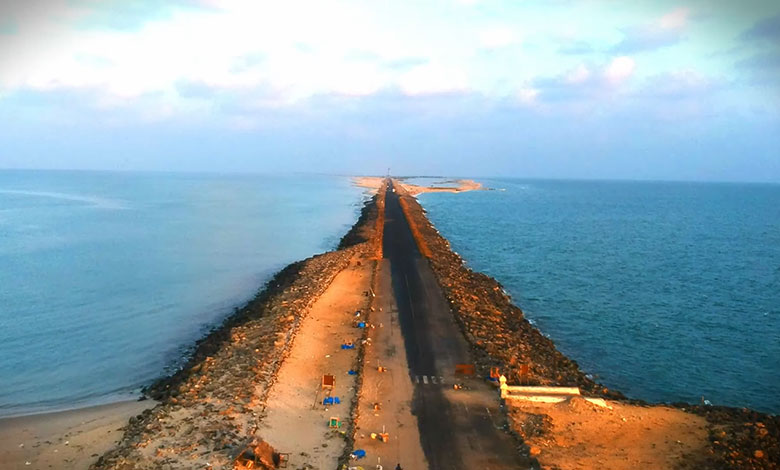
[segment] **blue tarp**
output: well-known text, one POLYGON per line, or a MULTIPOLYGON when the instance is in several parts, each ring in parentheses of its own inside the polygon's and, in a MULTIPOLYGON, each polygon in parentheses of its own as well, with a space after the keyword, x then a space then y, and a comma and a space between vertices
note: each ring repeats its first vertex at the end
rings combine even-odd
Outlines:
POLYGON ((323 405, 327 405, 340 404, 340 400, 339 397, 335 396, 333 397, 327 397, 323 399, 323 405))
POLYGON ((346 350, 350 349, 354 349, 355 348, 354 344, 349 345, 347 344, 342 344, 341 347, 341 349, 346 350))
POLYGON ((355 457, 353 458, 359 459, 364 458, 366 455, 366 451, 361 449, 356 449, 358 450, 354 450, 351 455, 355 457))

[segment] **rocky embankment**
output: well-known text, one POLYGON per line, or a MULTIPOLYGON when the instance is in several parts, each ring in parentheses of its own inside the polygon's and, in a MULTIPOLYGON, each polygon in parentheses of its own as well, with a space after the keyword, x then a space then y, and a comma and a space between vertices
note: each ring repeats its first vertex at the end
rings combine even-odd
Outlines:
POLYGON ((745 408, 736 408, 716 406, 691 405, 682 403, 674 405, 686 411, 705 417, 707 421, 710 446, 709 452, 700 461, 686 467, 692 470, 701 468, 724 470, 734 469, 745 470, 767 470, 780 468, 780 416, 770 415, 745 408))
MULTIPOLYGON (((581 371, 576 363, 558 351, 553 342, 527 321, 521 309, 511 303, 511 299, 495 279, 467 268, 461 257, 452 251, 448 241, 433 227, 416 199, 395 185, 402 197, 402 205, 412 225, 412 230, 422 253, 427 256, 463 332, 472 346, 479 370, 485 375, 491 366, 498 366, 507 377, 510 384, 577 386, 587 395, 624 400, 640 405, 648 405, 638 400, 629 400, 621 393, 598 384, 581 371), (524 365, 528 365, 527 374, 522 375, 524 365)), ((681 468, 722 469, 780 469, 780 417, 745 409, 684 404, 674 404, 681 409, 707 418, 710 447, 705 455, 692 456, 692 461, 681 463, 681 468)))
POLYGON ((277 274, 257 297, 224 321, 222 325, 198 343, 190 360, 180 371, 153 384, 144 391, 144 395, 160 402, 156 406, 131 419, 118 446, 104 455, 90 468, 125 470, 136 469, 231 468, 236 452, 253 437, 258 422, 262 419, 266 397, 302 320, 312 305, 327 288, 338 273, 354 260, 374 256, 372 239, 376 230, 378 214, 375 197, 366 203, 357 222, 342 240, 337 251, 325 253, 290 265, 277 274))

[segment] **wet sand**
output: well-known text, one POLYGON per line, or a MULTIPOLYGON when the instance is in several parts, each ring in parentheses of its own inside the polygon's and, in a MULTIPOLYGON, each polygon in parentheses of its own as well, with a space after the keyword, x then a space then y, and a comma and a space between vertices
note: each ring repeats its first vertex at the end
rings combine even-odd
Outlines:
POLYGON ((129 401, 65 411, 0 419, 0 469, 5 470, 64 469, 85 470, 102 454, 114 446, 120 439, 130 417, 138 414, 156 403, 148 401, 129 401))

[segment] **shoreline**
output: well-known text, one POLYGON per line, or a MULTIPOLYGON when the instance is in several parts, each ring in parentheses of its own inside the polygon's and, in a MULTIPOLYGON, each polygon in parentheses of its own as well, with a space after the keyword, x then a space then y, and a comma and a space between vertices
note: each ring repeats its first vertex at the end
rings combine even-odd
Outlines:
POLYGON ((140 391, 140 386, 136 392, 118 393, 98 397, 92 400, 79 400, 70 404, 64 403, 43 408, 28 408, 6 414, 0 415, 0 424, 5 420, 46 415, 51 415, 68 412, 74 412, 80 410, 113 405, 130 402, 136 402, 145 401, 146 399, 140 391))

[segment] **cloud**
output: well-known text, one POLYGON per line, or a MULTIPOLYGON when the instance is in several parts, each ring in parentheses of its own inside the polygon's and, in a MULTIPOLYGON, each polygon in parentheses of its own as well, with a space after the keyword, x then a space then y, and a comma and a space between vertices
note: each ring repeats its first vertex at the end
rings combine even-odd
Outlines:
POLYGON ((654 29, 640 28, 633 28, 623 30, 624 36, 623 40, 611 49, 611 53, 619 53, 623 54, 654 50, 674 45, 680 41, 682 36, 680 32, 675 30, 654 29))
POLYGON ((431 60, 427 58, 417 57, 407 57, 409 58, 404 58, 392 60, 385 62, 384 65, 388 68, 395 70, 399 70, 403 71, 411 69, 415 67, 428 64, 431 60))
POLYGON ((611 53, 622 54, 628 54, 659 49, 673 45, 683 40, 683 33, 687 25, 691 10, 684 8, 678 8, 662 16, 654 22, 623 29, 624 39, 611 49, 611 53))
POLYGON ((186 98, 195 98, 210 99, 215 97, 217 93, 217 89, 200 81, 190 80, 178 80, 175 85, 176 90, 179 96, 186 98))
POLYGON ((746 45, 751 45, 752 55, 735 62, 734 67, 738 70, 743 71, 748 78, 748 83, 753 85, 766 86, 774 91, 775 96, 780 95, 780 88, 778 84, 780 80, 780 14, 756 22, 751 28, 742 32, 739 37, 746 45))
POLYGON ((747 41, 764 40, 773 42, 776 46, 780 41, 780 14, 779 14, 772 17, 764 19, 755 23, 752 27, 745 31, 740 36, 740 38, 747 41))
POLYGON ((611 83, 618 84, 626 80, 632 76, 634 72, 636 64, 632 58, 627 56, 621 56, 613 59, 604 71, 604 77, 611 83))
POLYGON ((569 83, 582 83, 586 81, 591 77, 591 73, 588 67, 581 63, 578 67, 571 71, 566 74, 566 81, 569 83))
POLYGON ((569 55, 580 55, 589 54, 594 52, 594 48, 588 43, 584 41, 573 41, 559 48, 558 51, 559 53, 569 55))
POLYGON ((99 29, 125 31, 137 31, 149 22, 166 20, 171 19, 175 12, 180 11, 210 10, 206 3, 197 1, 179 0, 170 0, 163 2, 156 0, 111 1, 97 0, 80 0, 73 3, 81 8, 83 12, 77 24, 78 27, 89 29, 99 29))
POLYGON ((445 67, 441 65, 431 63, 416 67, 410 71, 401 76, 399 82, 399 88, 404 94, 412 96, 419 95, 442 94, 464 92, 468 90, 468 81, 465 74, 461 70, 445 67))
POLYGON ((506 47, 517 43, 520 40, 517 34, 513 29, 506 27, 501 26, 497 27, 493 27, 482 31, 479 36, 479 40, 480 46, 484 49, 497 49, 506 47))
POLYGON ((780 88, 777 83, 780 83, 780 49, 775 48, 774 50, 763 51, 753 55, 736 63, 735 67, 743 72, 747 78, 746 83, 750 85, 755 85, 761 87, 765 87, 774 95, 775 101, 780 95, 780 88))
POLYGON ((236 58, 235 58, 230 68, 230 72, 239 73, 246 72, 260 65, 264 64, 267 59, 267 55, 262 52, 251 52, 236 58))
POLYGON ((716 91, 721 87, 718 82, 710 78, 704 76, 695 70, 691 69, 681 69, 653 76, 646 79, 641 88, 637 94, 643 97, 655 100, 660 99, 676 101, 689 99, 700 100, 703 96, 708 95, 716 91))
POLYGON ((680 7, 662 16, 658 22, 659 29, 672 30, 677 30, 681 29, 687 25, 688 20, 690 13, 690 9, 680 7))
POLYGON ((535 90, 534 101, 544 103, 566 106, 593 106, 606 103, 607 99, 625 93, 624 86, 632 77, 636 67, 633 58, 626 56, 620 56, 604 64, 581 64, 559 75, 550 77, 541 77, 533 80, 529 88, 535 90))
POLYGON ((747 68, 755 70, 776 70, 780 71, 780 50, 773 50, 775 51, 764 52, 754 55, 746 59, 737 62, 736 66, 740 68, 747 68))
POLYGON ((529 105, 535 104, 540 92, 539 90, 532 87, 525 86, 519 89, 516 95, 518 100, 522 103, 529 105))

